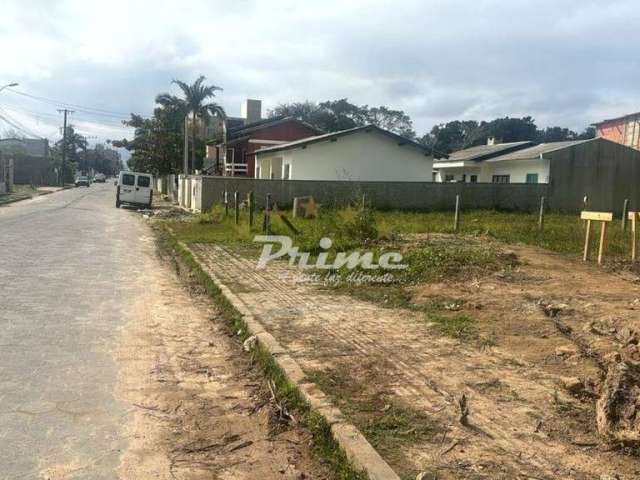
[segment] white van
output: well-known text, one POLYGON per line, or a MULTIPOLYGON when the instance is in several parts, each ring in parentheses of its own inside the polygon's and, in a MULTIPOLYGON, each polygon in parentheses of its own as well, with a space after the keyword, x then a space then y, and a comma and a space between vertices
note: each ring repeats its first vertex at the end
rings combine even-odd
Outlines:
POLYGON ((151 174, 125 171, 121 171, 118 178, 116 198, 116 207, 118 208, 123 204, 141 205, 151 209, 153 194, 153 177, 151 174))

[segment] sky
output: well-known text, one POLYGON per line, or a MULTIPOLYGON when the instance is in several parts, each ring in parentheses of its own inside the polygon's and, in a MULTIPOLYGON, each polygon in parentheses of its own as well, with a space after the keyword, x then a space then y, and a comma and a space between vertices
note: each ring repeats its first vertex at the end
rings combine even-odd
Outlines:
MULTIPOLYGON (((63 116, 55 110, 69 103, 76 107, 69 121, 93 143, 132 136, 120 123, 131 112, 147 115, 153 110, 155 96, 161 92, 177 92, 173 78, 191 82, 202 73, 209 83, 223 87, 216 100, 231 115, 238 115, 244 98, 262 99, 264 112, 282 102, 347 98, 353 103, 402 109, 411 116, 419 136, 430 130, 433 125, 457 119, 490 120, 497 117, 532 115, 539 127, 559 125, 581 131, 592 122, 640 110, 638 45, 640 41, 640 11, 636 0, 611 1, 567 0, 508 1, 480 0, 322 0, 149 1, 145 0, 0 0, 0 86, 15 81, 20 86, 0 91, 0 115, 32 134, 58 140, 63 116)), ((0 118, 0 133, 13 128, 0 118)))

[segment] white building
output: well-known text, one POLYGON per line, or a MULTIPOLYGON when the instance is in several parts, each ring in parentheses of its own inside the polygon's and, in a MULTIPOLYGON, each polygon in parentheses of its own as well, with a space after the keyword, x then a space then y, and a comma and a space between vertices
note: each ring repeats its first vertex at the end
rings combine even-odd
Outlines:
POLYGON ((369 125, 300 140, 262 149, 256 152, 256 167, 255 178, 264 179, 307 180, 385 181, 429 182, 433 180, 432 170, 433 160, 425 147, 411 140, 372 125, 369 125))
POLYGON ((473 183, 477 182, 500 183, 550 183, 550 162, 558 153, 590 140, 584 140, 544 143, 537 145, 527 141, 477 146, 455 152, 450 155, 448 159, 440 159, 433 164, 436 171, 436 181, 443 182, 464 182, 473 183))

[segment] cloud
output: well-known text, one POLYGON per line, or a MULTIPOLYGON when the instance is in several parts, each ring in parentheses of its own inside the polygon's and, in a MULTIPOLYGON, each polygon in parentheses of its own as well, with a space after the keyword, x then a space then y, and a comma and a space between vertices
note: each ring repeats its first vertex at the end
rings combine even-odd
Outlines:
MULTIPOLYGON (((23 92, 116 112, 151 112, 155 94, 172 89, 171 79, 178 78, 190 81, 201 74, 224 89, 217 99, 232 114, 237 114, 243 97, 262 98, 265 110, 282 102, 347 98, 356 103, 401 108, 413 117, 417 132, 424 133, 434 124, 460 118, 490 119, 496 116, 532 115, 540 126, 561 125, 579 130, 595 120, 637 110, 639 98, 636 85, 640 68, 633 49, 640 39, 640 11, 634 1, 622 0, 606 4, 587 0, 499 2, 495 0, 398 0, 307 1, 279 0, 212 1, 198 0, 178 3, 168 1, 4 0, 0 32, 0 82, 19 81, 23 92)), ((0 94, 0 104, 50 114, 55 112, 55 106, 22 99, 5 91, 0 94)), ((100 137, 119 133, 114 117, 86 116, 86 128, 100 137)), ((25 111, 20 119, 35 129, 40 127, 25 111)), ((47 117, 46 129, 56 128, 55 118, 47 117)))

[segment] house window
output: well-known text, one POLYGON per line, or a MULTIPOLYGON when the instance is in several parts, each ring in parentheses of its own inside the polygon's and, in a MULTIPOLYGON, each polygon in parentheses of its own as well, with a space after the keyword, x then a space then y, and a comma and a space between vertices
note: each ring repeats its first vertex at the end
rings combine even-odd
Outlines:
POLYGON ((445 180, 443 181, 448 182, 453 182, 454 180, 454 175, 445 175, 445 180))
POLYGON ((477 183, 477 175, 470 175, 470 183, 477 183))
POLYGON ((510 175, 493 175, 492 178, 492 182, 495 183, 510 183, 510 175))
POLYGON ((234 154, 235 152, 233 148, 229 148, 227 149, 226 160, 225 158, 226 163, 234 163, 234 154))
POLYGON ((466 181, 466 174, 462 174, 461 182, 462 181, 464 184, 466 181))
POLYGON ((538 174, 536 173, 527 173, 526 176, 526 183, 538 183, 538 174))
POLYGON ((290 177, 290 164, 284 164, 284 170, 283 179, 288 180, 290 177))

